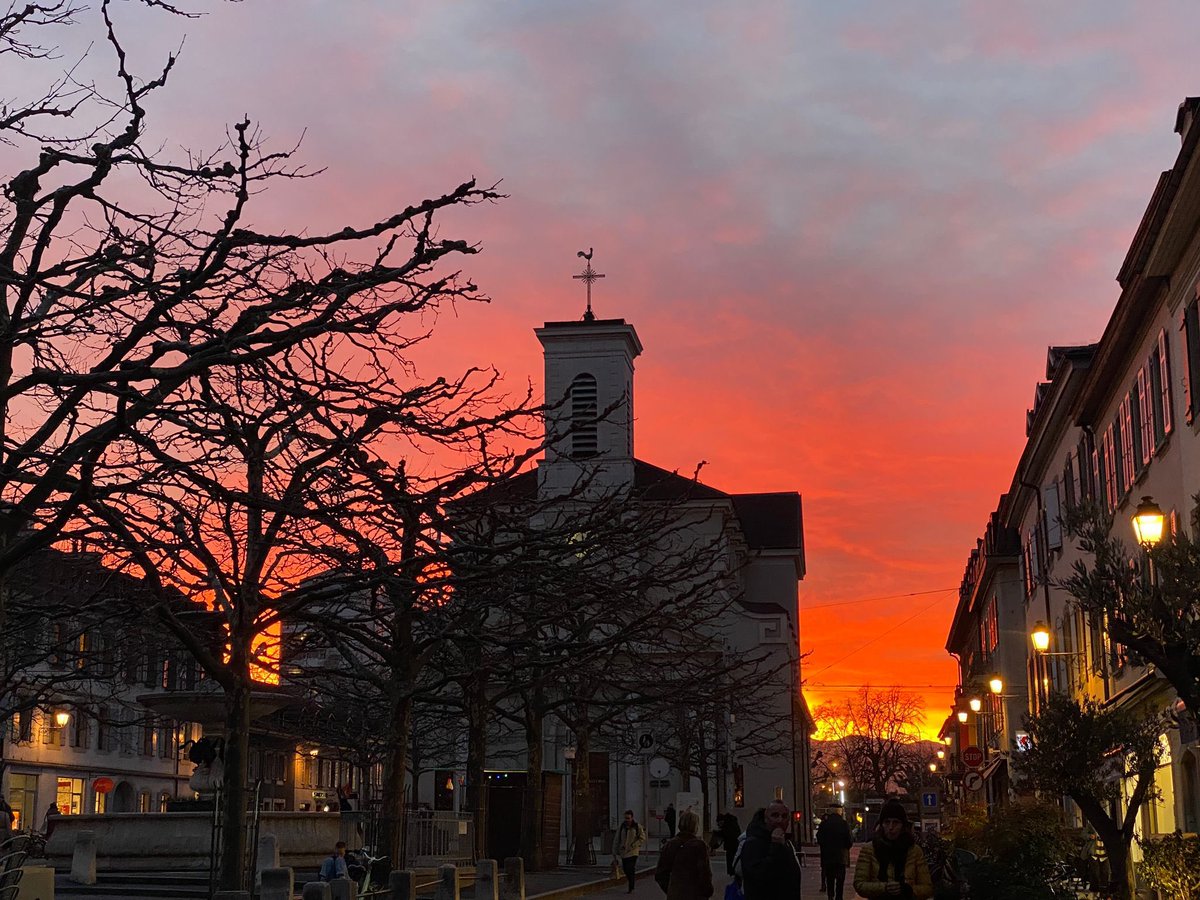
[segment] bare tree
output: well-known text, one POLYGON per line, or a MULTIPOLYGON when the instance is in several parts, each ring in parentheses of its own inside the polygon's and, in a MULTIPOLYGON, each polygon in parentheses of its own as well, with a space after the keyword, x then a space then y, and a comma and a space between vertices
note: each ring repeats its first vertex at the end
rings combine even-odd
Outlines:
POLYGON ((840 762, 845 777, 858 789, 885 796, 904 775, 913 745, 919 740, 918 724, 923 712, 920 697, 897 688, 874 689, 866 685, 848 699, 824 703, 814 712, 825 736, 826 755, 840 762))

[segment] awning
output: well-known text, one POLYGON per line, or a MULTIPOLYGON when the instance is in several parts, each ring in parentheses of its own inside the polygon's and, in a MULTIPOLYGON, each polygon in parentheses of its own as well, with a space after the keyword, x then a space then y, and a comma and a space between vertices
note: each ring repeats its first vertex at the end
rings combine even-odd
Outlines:
POLYGON ((993 775, 1007 763, 1007 756, 996 756, 979 772, 985 781, 991 779, 993 775))

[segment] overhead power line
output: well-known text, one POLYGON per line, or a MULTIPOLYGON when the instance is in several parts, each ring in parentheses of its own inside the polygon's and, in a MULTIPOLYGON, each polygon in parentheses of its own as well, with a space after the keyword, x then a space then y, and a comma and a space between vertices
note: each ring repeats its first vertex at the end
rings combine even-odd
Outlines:
POLYGON ((807 606, 802 603, 800 607, 802 611, 874 602, 920 596, 958 591, 959 587, 947 588, 881 596, 807 606))
POLYGON ((893 631, 911 621, 930 609, 940 601, 935 600, 915 613, 881 632, 845 655, 821 668, 815 674, 825 671, 873 644, 893 631))

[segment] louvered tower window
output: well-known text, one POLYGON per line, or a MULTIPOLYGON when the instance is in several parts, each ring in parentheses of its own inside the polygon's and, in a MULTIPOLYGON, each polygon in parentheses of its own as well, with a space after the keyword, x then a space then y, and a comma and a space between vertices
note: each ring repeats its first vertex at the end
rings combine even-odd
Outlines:
POLYGON ((572 440, 571 457, 577 459, 595 456, 598 451, 597 418, 597 383, 595 377, 587 373, 581 373, 573 380, 570 391, 572 440))

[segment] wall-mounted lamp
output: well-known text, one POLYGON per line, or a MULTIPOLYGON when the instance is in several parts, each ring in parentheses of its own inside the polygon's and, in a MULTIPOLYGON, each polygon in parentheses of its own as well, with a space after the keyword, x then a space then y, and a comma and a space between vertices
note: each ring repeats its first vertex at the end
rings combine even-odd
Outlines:
POLYGON ((956 713, 956 716, 959 722, 965 724, 968 718, 968 714, 966 710, 961 710, 956 713))
POLYGON ((981 711, 982 705, 982 700, 977 697, 972 697, 967 701, 971 711, 977 713, 981 711))
POLYGON ((59 728, 63 728, 67 726, 71 718, 71 714, 65 710, 59 710, 54 715, 54 720, 59 728))
POLYGON ((317 757, 320 751, 318 747, 312 747, 308 752, 311 757, 317 757))
POLYGON ((1003 679, 999 676, 993 676, 989 681, 989 689, 994 694, 1002 694, 1004 685, 1003 679))

